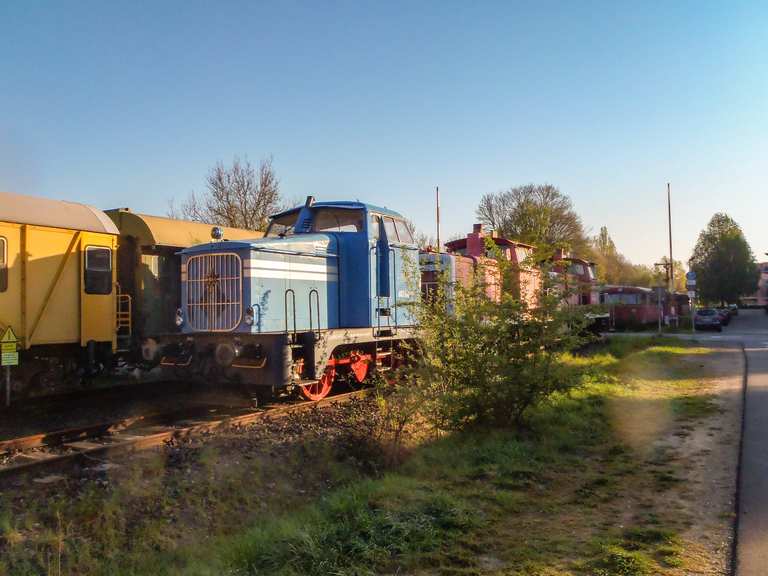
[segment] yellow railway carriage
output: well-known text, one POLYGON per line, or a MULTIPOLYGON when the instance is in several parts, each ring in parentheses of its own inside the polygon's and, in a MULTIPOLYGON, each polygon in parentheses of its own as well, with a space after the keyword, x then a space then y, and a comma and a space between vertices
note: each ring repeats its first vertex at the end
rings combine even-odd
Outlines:
POLYGON ((116 342, 115 322, 116 298, 116 251, 119 232, 114 223, 100 210, 82 204, 0 192, 0 330, 10 325, 21 340, 22 358, 14 387, 46 388, 54 379, 59 382, 93 368, 114 350, 116 342))
MULTIPOLYGON (((136 352, 136 359, 140 358, 151 365, 158 360, 164 336, 180 332, 174 321, 176 311, 181 305, 181 259, 178 253, 182 249, 198 244, 209 242, 213 225, 136 213, 127 208, 104 211, 112 219, 120 231, 117 259, 118 281, 121 291, 121 302, 130 297, 130 307, 122 306, 122 310, 130 317, 130 326, 122 322, 118 334, 118 349, 136 352)), ((220 226, 224 240, 239 240, 263 237, 263 232, 220 226)))

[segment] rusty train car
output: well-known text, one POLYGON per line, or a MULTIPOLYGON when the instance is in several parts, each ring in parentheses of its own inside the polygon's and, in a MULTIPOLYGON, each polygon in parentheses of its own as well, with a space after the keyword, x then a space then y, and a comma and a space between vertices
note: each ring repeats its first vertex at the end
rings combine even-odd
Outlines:
POLYGON ((420 255, 422 294, 427 295, 437 286, 439 273, 447 274, 449 290, 454 284, 465 285, 475 280, 476 274, 481 271, 488 296, 493 299, 498 299, 500 294, 500 275, 496 258, 501 257, 514 264, 514 296, 523 300, 531 307, 535 307, 541 284, 541 270, 530 265, 530 259, 533 254, 533 246, 498 236, 495 232, 486 233, 480 224, 475 224, 471 233, 466 236, 446 243, 446 252, 438 254, 431 251, 423 251, 420 255), (486 244, 488 240, 496 247, 490 251, 486 244))
POLYGON ((640 328, 647 325, 657 324, 664 311, 659 305, 657 294, 650 288, 631 286, 604 286, 600 292, 600 301, 608 308, 610 316, 610 328, 615 329, 623 329, 640 328))
POLYGON ((658 324, 660 318, 663 322, 672 321, 691 314, 690 300, 686 293, 668 292, 665 288, 660 291, 649 288, 633 286, 604 286, 600 291, 600 302, 608 308, 611 329, 629 329, 658 324), (659 303, 659 293, 662 299, 659 303))
MULTIPOLYGON (((173 312, 179 305, 180 250, 205 240, 211 230, 208 225, 135 214, 125 209, 104 212, 89 205, 4 192, 0 192, 0 332, 11 326, 20 340, 20 366, 13 370, 13 397, 53 394, 80 387, 86 381, 111 367, 116 356, 147 369, 159 360, 159 347, 165 335, 178 331, 173 321, 173 312)), ((225 228, 225 234, 235 239, 261 237, 263 233, 225 228)))

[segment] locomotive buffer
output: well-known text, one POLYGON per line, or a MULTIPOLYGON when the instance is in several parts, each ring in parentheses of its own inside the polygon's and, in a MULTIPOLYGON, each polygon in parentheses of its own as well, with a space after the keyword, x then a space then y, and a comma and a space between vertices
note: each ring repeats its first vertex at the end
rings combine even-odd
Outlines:
POLYGON ((5 370, 5 403, 6 407, 10 406, 11 386, 11 366, 18 366, 19 362, 19 355, 17 349, 18 343, 18 339, 12 328, 9 325, 0 339, 0 364, 5 370))

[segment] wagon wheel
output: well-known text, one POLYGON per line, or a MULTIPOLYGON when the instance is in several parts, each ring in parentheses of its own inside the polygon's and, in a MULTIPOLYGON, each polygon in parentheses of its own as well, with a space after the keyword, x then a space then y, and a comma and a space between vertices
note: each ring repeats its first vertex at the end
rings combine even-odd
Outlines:
POLYGON ((299 387, 301 394, 307 399, 313 401, 317 401, 326 397, 330 393, 336 374, 335 366, 328 366, 325 370, 320 379, 315 383, 304 385, 299 387))

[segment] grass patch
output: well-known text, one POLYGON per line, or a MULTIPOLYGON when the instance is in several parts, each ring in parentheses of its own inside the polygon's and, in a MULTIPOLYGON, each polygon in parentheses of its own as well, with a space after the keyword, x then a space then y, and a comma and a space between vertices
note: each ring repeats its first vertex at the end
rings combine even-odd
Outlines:
POLYGON ((299 514, 275 521, 249 531, 233 547, 229 562, 250 574, 274 573, 289 576, 297 575, 320 576, 330 574, 373 574, 396 558, 406 565, 442 545, 449 543, 459 534, 471 528, 471 517, 458 501, 448 495, 432 492, 429 485, 393 475, 378 481, 371 481, 342 490, 299 514))
POLYGON ((57 548, 63 546, 62 573, 97 574, 273 575, 284 576, 419 574, 468 576, 483 573, 543 575, 641 576, 665 573, 683 565, 683 545, 677 533, 674 512, 656 505, 654 497, 680 485, 680 472, 670 455, 661 451, 643 456, 619 434, 617 422, 622 422, 611 407, 618 397, 629 412, 641 405, 655 409, 664 406, 681 419, 699 419, 717 410, 713 397, 691 393, 697 382, 687 376, 680 356, 705 351, 676 340, 655 338, 614 338, 595 346, 589 354, 564 357, 564 363, 580 373, 585 385, 569 394, 558 394, 531 412, 525 430, 470 430, 423 443, 402 463, 383 474, 359 462, 357 456, 337 453, 326 441, 302 442, 282 455, 250 460, 241 454, 233 464, 232 455, 207 446, 184 453, 186 459, 168 471, 162 458, 151 459, 110 488, 93 487, 72 498, 53 498, 14 509, 0 504, 0 575, 48 573, 57 548), (637 513, 625 530, 616 527, 631 498, 638 498, 637 513))
POLYGON ((706 395, 688 395, 676 397, 671 400, 673 412, 680 418, 690 420, 694 420, 704 418, 720 411, 714 395, 708 394, 706 395))
POLYGON ((588 564, 589 572, 595 576, 643 576, 651 574, 655 564, 651 558, 642 551, 628 550, 618 545, 605 545, 598 556, 588 564))

